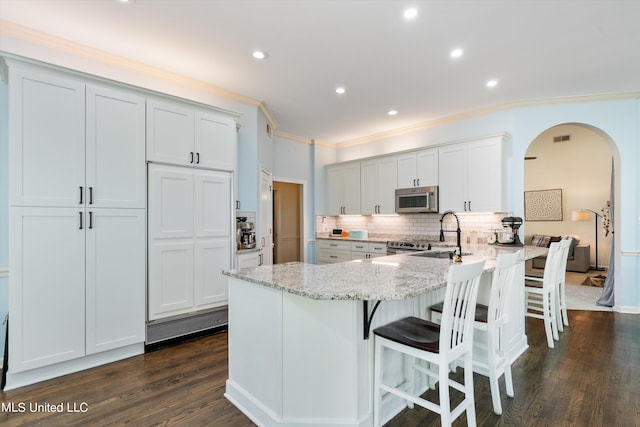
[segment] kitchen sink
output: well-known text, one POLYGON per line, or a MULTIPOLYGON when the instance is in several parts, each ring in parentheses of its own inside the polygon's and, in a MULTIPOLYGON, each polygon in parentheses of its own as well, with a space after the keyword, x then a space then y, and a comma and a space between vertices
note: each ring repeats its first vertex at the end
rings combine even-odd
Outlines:
MULTIPOLYGON (((425 252, 420 252, 410 255, 412 256, 432 258, 440 258, 442 259, 453 258, 454 251, 427 251, 425 252)), ((463 252, 461 256, 465 256, 472 255, 472 253, 463 252)))

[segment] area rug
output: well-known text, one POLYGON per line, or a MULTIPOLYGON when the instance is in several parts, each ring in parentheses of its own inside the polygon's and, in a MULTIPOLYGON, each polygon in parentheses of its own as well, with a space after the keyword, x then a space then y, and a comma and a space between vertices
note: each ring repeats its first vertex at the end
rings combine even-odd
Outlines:
POLYGON ((581 283, 566 283, 565 289, 567 306, 567 310, 580 310, 603 311, 612 311, 612 307, 606 307, 597 305, 596 302, 601 296, 604 288, 591 286, 582 286, 581 283))

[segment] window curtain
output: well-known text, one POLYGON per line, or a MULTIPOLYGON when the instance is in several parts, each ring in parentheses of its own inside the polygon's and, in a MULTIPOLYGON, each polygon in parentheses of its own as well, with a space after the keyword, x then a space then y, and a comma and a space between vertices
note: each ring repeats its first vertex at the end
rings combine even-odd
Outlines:
MULTIPOLYGON (((615 238, 612 238, 611 250, 608 267, 607 277, 604 284, 602 295, 597 301, 597 305, 610 307, 614 307, 614 280, 615 258, 614 254, 615 252, 615 238)), ((615 207, 614 196, 614 164, 612 158, 610 193, 610 200, 609 213, 610 223, 609 227, 613 234, 615 232, 614 219, 614 211, 615 207)))

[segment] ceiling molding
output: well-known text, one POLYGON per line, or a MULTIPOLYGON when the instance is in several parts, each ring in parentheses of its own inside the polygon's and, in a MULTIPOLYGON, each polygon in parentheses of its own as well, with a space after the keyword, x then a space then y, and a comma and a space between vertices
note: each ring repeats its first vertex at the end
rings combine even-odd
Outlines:
POLYGON ((530 100, 517 101, 445 117, 408 126, 374 134, 346 141, 333 144, 335 147, 342 148, 375 141, 438 126, 511 109, 545 105, 609 101, 629 99, 640 99, 640 91, 633 92, 590 95, 549 98, 530 100))
POLYGON ((258 106, 259 109, 265 117, 267 121, 267 122, 274 130, 275 131, 278 127, 276 122, 268 110, 264 102, 261 102, 258 106))
POLYGON ((313 139, 308 138, 295 135, 282 132, 278 131, 275 131, 274 134, 276 137, 302 143, 308 144, 312 144, 314 143, 313 139))
POLYGON ((76 56, 148 76, 221 97, 227 99, 254 106, 260 106, 262 102, 247 96, 191 78, 110 53, 48 34, 4 20, 0 20, 0 35, 10 37, 70 54, 76 56))

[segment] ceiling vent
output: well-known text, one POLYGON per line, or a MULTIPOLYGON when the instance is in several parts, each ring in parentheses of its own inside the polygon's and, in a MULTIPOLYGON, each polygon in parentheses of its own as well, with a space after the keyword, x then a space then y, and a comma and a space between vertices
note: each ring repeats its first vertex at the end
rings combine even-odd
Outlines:
POLYGON ((553 139, 554 144, 555 143, 566 142, 571 141, 571 135, 563 135, 559 136, 555 136, 553 139))

